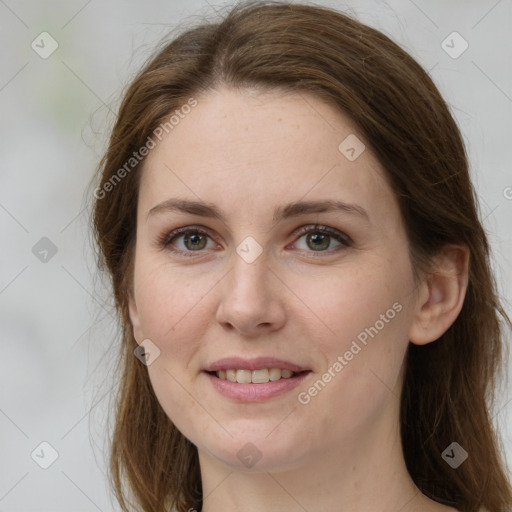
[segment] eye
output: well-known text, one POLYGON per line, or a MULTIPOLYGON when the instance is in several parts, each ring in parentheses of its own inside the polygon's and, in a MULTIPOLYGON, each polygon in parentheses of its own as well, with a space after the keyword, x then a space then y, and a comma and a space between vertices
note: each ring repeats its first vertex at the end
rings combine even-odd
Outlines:
POLYGON ((161 247, 165 248, 178 253, 182 253, 188 256, 192 252, 199 252, 205 249, 213 249, 216 244, 211 239, 208 233, 197 227, 186 227, 177 229, 168 234, 164 235, 158 242, 161 247), (208 245, 209 238, 212 244, 208 245))
POLYGON ((315 252, 334 252, 344 247, 348 247, 352 244, 351 238, 339 231, 325 226, 316 225, 312 226, 305 226, 297 233, 300 235, 298 239, 293 245, 297 245, 304 238, 302 247, 296 247, 302 250, 311 250, 315 252), (337 244, 333 250, 332 248, 333 238, 337 244))
MULTIPOLYGON (((341 249, 352 245, 352 240, 342 232, 326 226, 316 225, 302 227, 296 235, 300 237, 291 245, 300 250, 318 252, 336 252, 341 249), (332 249, 333 239, 337 245, 332 249)), ((199 253, 205 249, 214 249, 219 246, 213 241, 208 233, 199 227, 187 226, 188 227, 179 228, 167 234, 165 234, 158 239, 158 245, 173 252, 186 256, 192 256, 194 252, 199 253)))

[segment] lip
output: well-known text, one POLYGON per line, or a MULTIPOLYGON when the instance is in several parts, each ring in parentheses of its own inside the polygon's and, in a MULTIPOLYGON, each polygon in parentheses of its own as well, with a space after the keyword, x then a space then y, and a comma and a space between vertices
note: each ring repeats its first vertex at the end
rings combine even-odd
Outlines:
MULTIPOLYGON (((303 372, 311 369, 303 367, 293 363, 279 359, 268 357, 259 357, 250 359, 246 359, 238 357, 230 357, 221 359, 213 363, 203 370, 207 372, 212 372, 222 370, 235 369, 256 370, 265 368, 269 368, 287 369, 295 373, 303 372)), ((259 386, 263 386, 265 384, 256 384, 259 386)))
MULTIPOLYGON (((218 378, 213 374, 204 372, 204 374, 219 393, 227 397, 238 401, 247 402, 261 402, 290 391, 299 385, 311 372, 305 371, 296 376, 266 383, 238 383, 218 378)), ((238 369, 251 369, 249 368, 242 368, 238 367, 238 369)), ((282 369, 292 369, 287 367, 282 369)))

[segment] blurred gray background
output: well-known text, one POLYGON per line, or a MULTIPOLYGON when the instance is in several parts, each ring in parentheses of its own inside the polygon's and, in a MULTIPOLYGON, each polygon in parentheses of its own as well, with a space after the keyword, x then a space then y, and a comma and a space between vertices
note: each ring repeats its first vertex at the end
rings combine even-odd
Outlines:
MULTIPOLYGON (((103 149, 123 89, 155 46, 172 28, 212 16, 230 3, 211 0, 102 1, 98 0, 38 1, 0 0, 0 40, 2 47, 0 71, 0 222, 2 233, 0 263, 0 511, 99 511, 118 510, 109 493, 106 477, 106 444, 112 399, 112 372, 114 361, 116 324, 104 282, 98 275, 88 229, 90 207, 86 192, 103 149)), ((508 312, 512 315, 509 299, 512 286, 512 249, 510 223, 512 216, 511 130, 512 126, 512 0, 396 0, 392 1, 357 0, 317 2, 351 13, 389 35, 428 69, 452 109, 466 140, 473 178, 481 201, 481 212, 494 249, 494 264, 500 289, 508 312)), ((512 391, 506 382, 496 404, 494 419, 502 435, 508 464, 512 466, 512 391)))

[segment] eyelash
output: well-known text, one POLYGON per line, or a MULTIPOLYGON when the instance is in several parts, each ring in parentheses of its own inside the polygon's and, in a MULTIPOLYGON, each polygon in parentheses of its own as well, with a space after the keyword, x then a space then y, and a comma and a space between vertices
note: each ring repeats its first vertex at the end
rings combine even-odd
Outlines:
MULTIPOLYGON (((305 252, 330 254, 351 246, 353 242, 348 235, 327 226, 315 224, 316 225, 302 226, 295 235, 298 239, 305 235, 312 233, 318 233, 332 237, 342 245, 334 249, 322 251, 318 251, 310 250, 305 252)), ((181 236, 187 234, 197 234, 211 238, 209 234, 199 227, 193 226, 186 226, 188 227, 179 228, 172 231, 159 237, 157 242, 160 247, 185 256, 192 257, 197 253, 203 252, 202 249, 195 251, 190 250, 186 251, 179 249, 172 248, 172 243, 181 236)))

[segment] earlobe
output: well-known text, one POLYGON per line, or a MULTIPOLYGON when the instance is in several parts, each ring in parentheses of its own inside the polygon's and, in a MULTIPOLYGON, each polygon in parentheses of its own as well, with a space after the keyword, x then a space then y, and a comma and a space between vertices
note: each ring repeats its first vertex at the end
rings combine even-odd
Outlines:
POLYGON ((444 334, 456 319, 462 308, 468 284, 469 260, 469 249, 463 245, 447 245, 435 259, 432 271, 421 285, 416 305, 416 310, 408 340, 415 344, 422 345, 435 341, 444 334))
POLYGON ((133 330, 134 338, 139 344, 143 341, 144 337, 141 329, 139 315, 134 296, 132 291, 129 292, 128 302, 129 314, 133 330))

